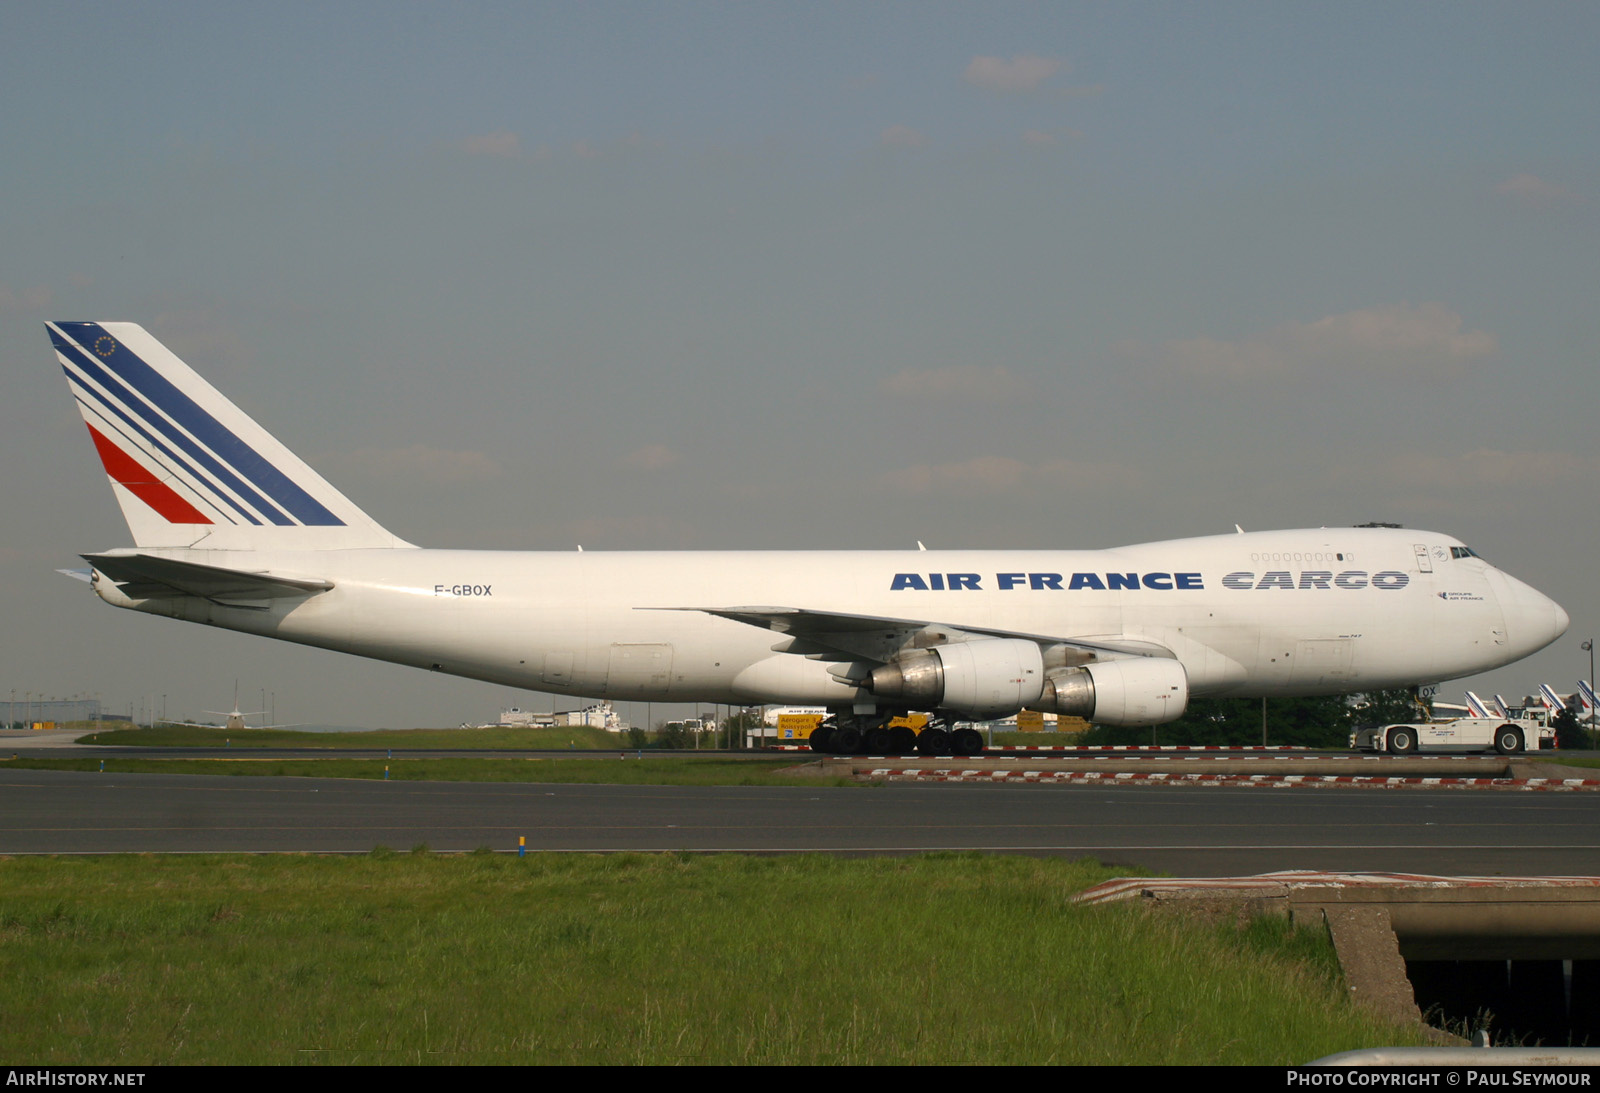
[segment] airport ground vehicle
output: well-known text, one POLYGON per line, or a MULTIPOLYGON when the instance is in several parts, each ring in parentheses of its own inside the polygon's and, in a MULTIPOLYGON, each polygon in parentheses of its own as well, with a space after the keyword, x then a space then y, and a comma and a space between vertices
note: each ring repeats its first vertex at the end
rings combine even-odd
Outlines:
POLYGON ((1538 750, 1554 746, 1555 731, 1538 719, 1477 718, 1468 717, 1441 721, 1393 724, 1360 729, 1351 735, 1351 747, 1356 750, 1405 754, 1423 751, 1463 751, 1492 749, 1504 754, 1538 750))

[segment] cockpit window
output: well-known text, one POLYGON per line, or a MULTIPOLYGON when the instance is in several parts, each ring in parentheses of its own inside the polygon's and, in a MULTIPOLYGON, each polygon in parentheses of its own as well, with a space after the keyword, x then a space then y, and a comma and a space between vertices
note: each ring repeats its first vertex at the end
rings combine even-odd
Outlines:
POLYGON ((1477 553, 1470 548, 1463 546, 1453 546, 1451 549, 1451 558, 1456 559, 1471 557, 1480 557, 1477 553))

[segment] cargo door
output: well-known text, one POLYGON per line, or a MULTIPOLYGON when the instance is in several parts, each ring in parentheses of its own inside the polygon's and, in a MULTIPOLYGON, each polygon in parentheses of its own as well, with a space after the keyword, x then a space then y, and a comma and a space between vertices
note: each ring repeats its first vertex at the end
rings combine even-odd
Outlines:
POLYGON ((1298 685, 1335 685, 1353 677, 1353 639, 1319 639, 1297 641, 1290 673, 1291 683, 1298 685))
POLYGON ((607 679, 605 690, 609 697, 623 699, 665 697, 670 686, 673 651, 671 643, 618 643, 611 646, 607 679))
POLYGON ((570 687, 573 683, 573 668, 574 654, 570 651, 546 653, 541 677, 544 683, 558 687, 570 687))

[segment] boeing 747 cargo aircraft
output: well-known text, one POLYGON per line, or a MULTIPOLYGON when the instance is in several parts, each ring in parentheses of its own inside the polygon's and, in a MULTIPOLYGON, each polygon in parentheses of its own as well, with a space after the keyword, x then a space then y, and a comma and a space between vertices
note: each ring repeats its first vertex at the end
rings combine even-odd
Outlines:
POLYGON ((834 714, 812 741, 819 749, 975 754, 982 741, 954 721, 1000 717, 1028 707, 1116 725, 1154 724, 1180 717, 1191 695, 1264 696, 1361 692, 1466 676, 1515 661, 1553 642, 1569 625, 1563 608, 1446 534, 1388 527, 1326 528, 1230 534, 1089 551, 539 552, 439 550, 416 547, 384 529, 136 323, 54 322, 48 331, 136 545, 85 555, 96 595, 115 606, 538 691, 617 700, 826 706, 834 714), (909 710, 936 715, 918 739, 886 723, 909 710))

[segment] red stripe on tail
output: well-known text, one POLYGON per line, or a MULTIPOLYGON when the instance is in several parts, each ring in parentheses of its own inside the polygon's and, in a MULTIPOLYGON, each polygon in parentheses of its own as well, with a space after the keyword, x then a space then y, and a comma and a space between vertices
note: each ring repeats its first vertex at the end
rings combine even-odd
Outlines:
POLYGON ((212 522, 177 493, 92 426, 87 425, 106 471, 110 477, 138 497, 169 522, 176 524, 211 524, 212 522))

